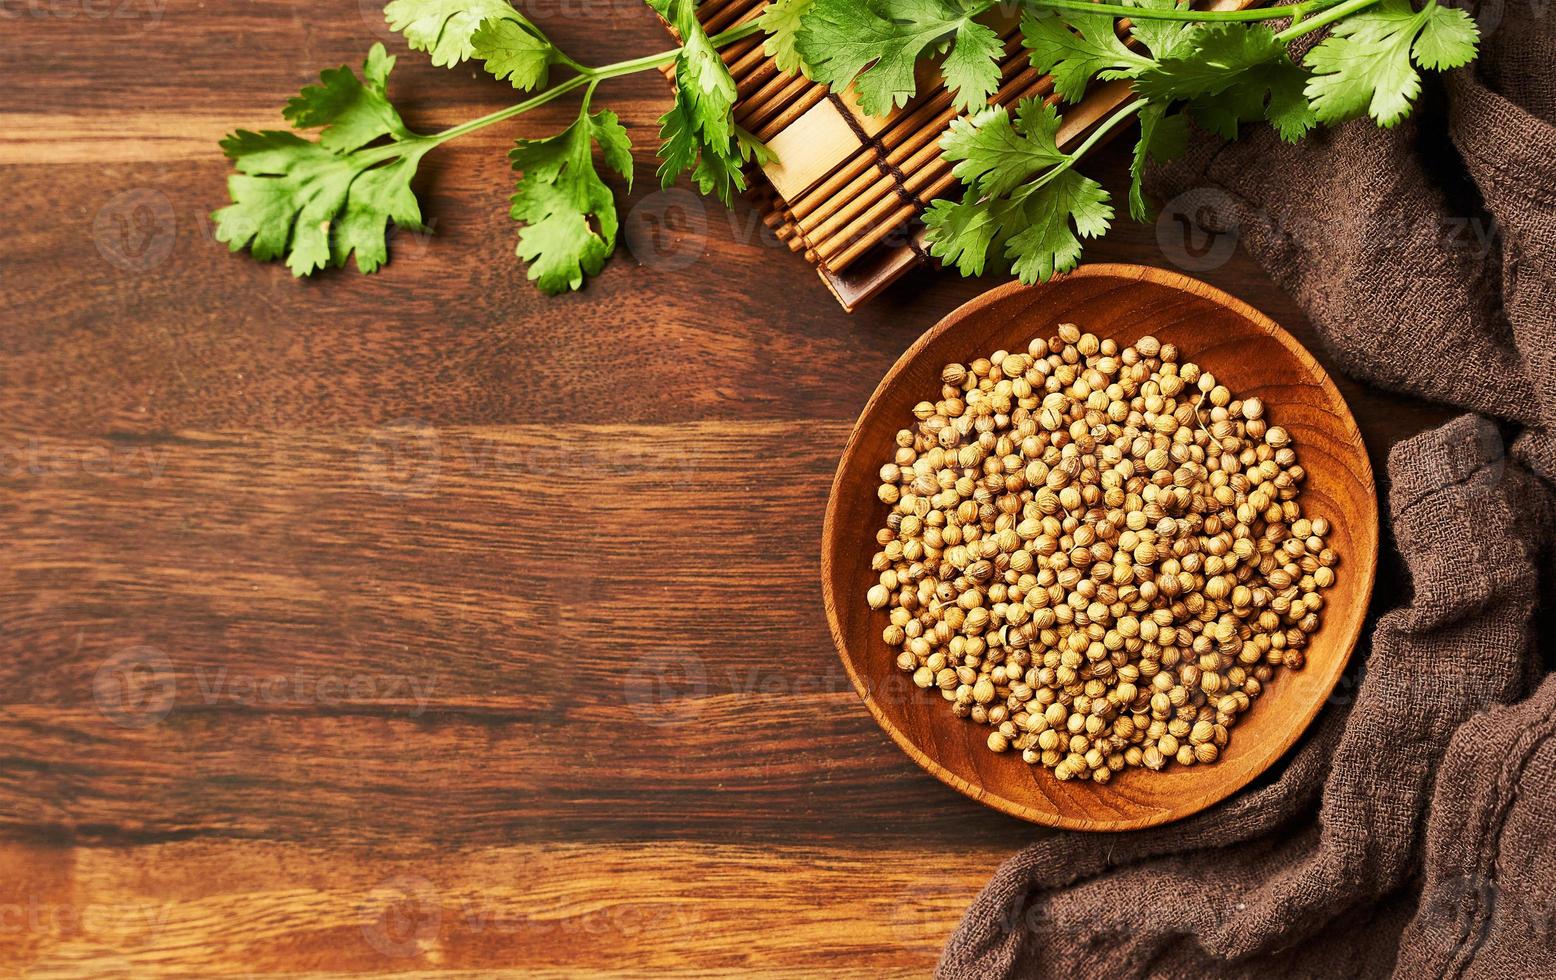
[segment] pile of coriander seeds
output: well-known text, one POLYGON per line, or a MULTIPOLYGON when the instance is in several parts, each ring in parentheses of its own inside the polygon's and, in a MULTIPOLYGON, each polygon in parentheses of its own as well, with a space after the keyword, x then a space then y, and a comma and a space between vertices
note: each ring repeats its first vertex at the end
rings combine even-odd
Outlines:
POLYGON ((1213 376, 1149 335, 1124 348, 1063 323, 1055 337, 944 369, 939 397, 914 406, 915 425, 897 432, 895 457, 880 468, 879 498, 890 507, 871 566, 879 576, 866 601, 890 617, 882 636, 919 688, 937 689, 955 715, 989 727, 988 747, 1052 769, 1057 778, 1106 781, 1125 768, 1214 763, 1228 743, 1231 729, 1281 668, 1301 669, 1308 638, 1317 630, 1338 557, 1325 543, 1328 521, 1303 516, 1299 502, 1304 473, 1286 430, 1268 423, 1258 398, 1239 399, 1213 376))

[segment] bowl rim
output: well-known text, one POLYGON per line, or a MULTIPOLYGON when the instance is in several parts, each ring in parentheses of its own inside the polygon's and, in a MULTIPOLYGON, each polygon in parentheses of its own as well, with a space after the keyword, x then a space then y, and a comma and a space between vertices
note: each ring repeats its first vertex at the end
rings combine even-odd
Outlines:
POLYGON ((1279 762, 1312 726, 1355 653, 1367 620, 1375 584, 1381 527, 1376 483, 1371 461, 1353 413, 1327 371, 1297 339, 1263 312, 1221 289, 1181 273, 1155 267, 1121 263, 1084 264, 1054 280, 1089 278, 1136 279, 1192 293, 1235 311, 1285 347, 1312 372, 1324 390, 1339 402, 1346 436, 1359 448, 1360 474, 1368 494, 1373 519, 1357 539, 1364 551, 1346 563, 1366 570, 1361 614, 1348 623, 1338 645, 1343 651, 1320 684, 1320 691, 1268 762, 1210 792, 1187 797, 1184 805, 1151 812, 1140 817, 1104 821, 1041 811, 988 790, 952 772, 922 750, 884 714, 847 652, 848 646, 840 624, 831 572, 844 470, 857 451, 864 422, 893 383, 927 347, 969 317, 1015 293, 1045 288, 1011 281, 985 291, 956 307, 921 334, 894 362, 872 392, 855 420, 834 472, 823 520, 820 569, 823 603, 834 647, 854 688, 876 722, 914 762, 942 782, 966 796, 1009 815, 1036 824, 1063 829, 1099 831, 1126 831, 1173 822, 1225 801, 1279 762))

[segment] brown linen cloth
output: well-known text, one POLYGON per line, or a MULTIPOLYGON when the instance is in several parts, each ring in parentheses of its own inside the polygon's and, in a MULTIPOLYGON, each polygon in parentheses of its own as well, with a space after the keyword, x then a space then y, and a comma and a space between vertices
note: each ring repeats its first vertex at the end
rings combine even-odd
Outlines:
POLYGON ((1165 827, 1119 835, 1053 833, 1009 860, 975 901, 942 955, 941 977, 1556 977, 1556 678, 1546 674, 1552 645, 1551 552, 1556 526, 1556 220, 1556 17, 1545 0, 1508 0, 1482 12, 1482 58, 1428 91, 1414 121, 1387 132, 1358 121, 1287 147, 1261 131, 1229 145, 1210 144, 1155 178, 1159 199, 1190 202, 1210 231, 1229 232, 1302 304, 1342 368, 1359 379, 1475 412, 1395 446, 1388 463, 1391 536, 1411 575, 1410 601, 1378 619, 1356 683, 1343 687, 1290 758, 1251 789, 1199 816, 1165 827))

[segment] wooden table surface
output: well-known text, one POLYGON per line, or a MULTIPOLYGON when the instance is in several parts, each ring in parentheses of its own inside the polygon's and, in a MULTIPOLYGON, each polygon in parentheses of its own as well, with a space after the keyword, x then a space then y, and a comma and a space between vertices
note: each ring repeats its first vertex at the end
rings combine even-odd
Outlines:
MULTIPOLYGON (((651 74, 613 82, 600 93, 633 133, 641 178, 623 207, 628 244, 581 295, 544 299, 512 257, 507 141, 559 129, 564 105, 440 149, 423 168, 432 239, 401 236, 381 274, 330 273, 303 283, 214 243, 207 214, 225 199, 217 137, 234 126, 278 127, 280 106, 323 67, 358 62, 375 38, 402 54, 391 91, 420 128, 446 125, 505 105, 512 92, 469 69, 435 70, 381 27, 376 0, 309 5, 298 0, 53 0, 0 7, 7 84, 0 91, 0 535, 0 975, 490 972, 925 974, 965 905, 1004 857, 1045 832, 978 806, 923 774, 879 732, 843 677, 819 604, 818 545, 825 494, 852 420, 893 358, 938 317, 991 284, 926 271, 851 318, 743 203, 731 211, 652 186, 650 150, 667 91, 651 74)), ((600 62, 662 49, 660 26, 636 0, 554 0, 527 6, 569 52, 600 62)), ((1439 419, 1439 410, 1343 384, 1379 466, 1391 442, 1439 419)), ((1240 252, 1200 276, 1250 301, 1311 343, 1314 335, 1291 302, 1240 252)), ((1089 258, 1166 265, 1186 254, 1181 228, 1122 225, 1089 258)), ((1118 189, 1124 146, 1099 161, 1118 189)), ((1393 574, 1379 588, 1380 606, 1400 596, 1393 574)))

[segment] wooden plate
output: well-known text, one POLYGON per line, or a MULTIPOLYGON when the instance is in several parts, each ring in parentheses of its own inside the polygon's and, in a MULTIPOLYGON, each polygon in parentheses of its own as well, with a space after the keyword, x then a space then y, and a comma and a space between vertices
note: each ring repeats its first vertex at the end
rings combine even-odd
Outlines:
POLYGON ((882 728, 919 764, 956 790, 1007 813, 1044 825, 1086 830, 1124 830, 1165 823, 1209 807, 1245 786, 1286 752, 1323 707, 1360 636, 1375 576, 1379 527, 1373 472, 1353 417, 1326 372, 1294 338, 1249 305, 1194 279, 1158 269, 1123 265, 1093 265, 1034 289, 1011 283, 986 293, 949 314, 905 352, 878 386, 856 424, 837 471, 825 519, 822 558, 823 596, 834 640, 856 689, 882 728), (1065 321, 1124 345, 1147 333, 1179 346, 1181 359, 1209 369, 1239 397, 1260 396, 1272 423, 1288 429, 1308 476, 1301 499, 1306 517, 1328 517, 1340 565, 1304 669, 1279 671, 1249 712, 1240 719, 1221 758, 1213 765, 1172 766, 1160 773, 1132 767, 1106 784, 1059 781, 1045 768, 1028 765, 1014 752, 995 754, 984 745, 989 728, 956 718, 938 691, 916 689, 881 637, 888 613, 867 608, 865 593, 878 578, 869 568, 877 529, 884 525, 888 508, 877 499, 878 468, 893 456, 895 432, 911 423, 913 404, 938 396, 940 371, 947 362, 965 363, 998 350, 1024 350, 1032 336, 1050 336, 1065 321))

